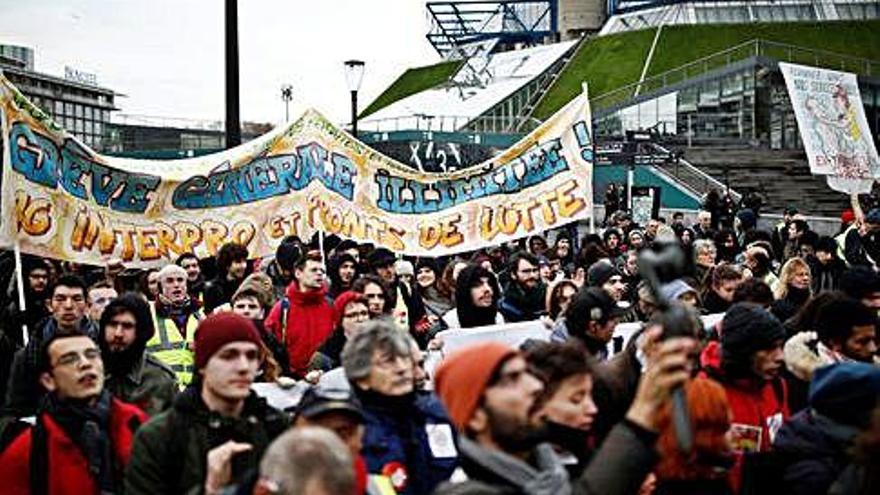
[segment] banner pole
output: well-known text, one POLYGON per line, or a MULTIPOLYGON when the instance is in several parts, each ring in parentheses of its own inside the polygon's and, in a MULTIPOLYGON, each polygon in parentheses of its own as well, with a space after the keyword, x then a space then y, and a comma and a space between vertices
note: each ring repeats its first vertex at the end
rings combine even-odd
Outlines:
MULTIPOLYGON (((596 232, 595 219, 595 203, 591 190, 591 195, 590 199, 591 207, 589 222, 589 230, 590 234, 594 234, 596 232)), ((593 170, 596 162, 596 144, 595 133, 593 129, 592 119, 592 115, 590 115, 591 118, 589 123, 590 137, 593 159, 593 170)), ((582 91, 586 98, 589 105, 589 93, 588 82, 582 80, 582 91)), ((592 184, 592 177, 591 182, 592 184)))
POLYGON ((321 255, 322 265, 323 263, 326 268, 326 258, 324 248, 324 231, 319 229, 318 234, 319 248, 321 255))
MULTIPOLYGON (((19 240, 16 235, 14 246, 14 258, 16 269, 16 280, 18 296, 19 314, 24 314, 26 311, 26 300, 24 292, 23 270, 19 240)), ((26 348, 28 344, 29 338, 29 332, 26 324, 23 322, 21 327, 23 338, 23 344, 26 348)))

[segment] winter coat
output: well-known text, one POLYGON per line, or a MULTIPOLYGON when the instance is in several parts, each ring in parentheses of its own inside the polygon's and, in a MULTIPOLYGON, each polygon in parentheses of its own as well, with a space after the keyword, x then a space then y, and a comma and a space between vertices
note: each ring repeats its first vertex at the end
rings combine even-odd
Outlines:
POLYGON ((641 332, 637 332, 629 341, 625 349, 608 360, 596 364, 593 375, 593 398, 596 405, 601 414, 597 415, 591 430, 596 440, 600 442, 606 437, 613 427, 624 418, 628 409, 635 397, 642 370, 642 364, 638 355, 638 343, 641 332))
POLYGON ((839 289, 841 276, 847 269, 846 264, 841 260, 836 257, 827 265, 820 262, 814 257, 808 258, 811 274, 811 287, 814 294, 824 291, 833 291, 839 289))
MULTIPOLYGON (((31 480, 31 460, 36 459, 44 465, 38 471, 45 471, 47 493, 51 495, 78 495, 99 493, 99 484, 90 471, 87 459, 82 450, 50 413, 44 412, 41 416, 46 434, 45 443, 46 455, 32 458, 32 448, 37 448, 34 443, 34 428, 29 428, 19 435, 0 455, 0 480, 2 480, 2 493, 9 495, 26 495, 32 493, 31 480)), ((135 406, 112 399, 110 407, 110 418, 108 432, 118 470, 115 475, 120 487, 122 480, 122 470, 129 463, 135 432, 140 425, 147 420, 147 415, 135 406)))
POLYGON ((265 327, 287 348, 291 371, 294 376, 302 376, 307 372, 309 363, 313 355, 332 333, 334 328, 334 308, 326 301, 326 287, 310 291, 301 291, 296 280, 287 287, 285 298, 275 304, 265 322, 265 327), (282 307, 287 299, 289 305, 286 324, 282 325, 282 307))
POLYGON ((774 450, 783 455, 787 465, 783 474, 784 482, 789 495, 825 495, 831 486, 847 466, 850 460, 848 452, 854 438, 859 432, 858 428, 842 424, 808 409, 794 416, 781 427, 774 442, 774 450))
POLYGON ((266 401, 252 392, 245 402, 241 415, 237 418, 229 418, 209 410, 202 400, 198 386, 192 384, 176 398, 172 408, 158 415, 141 427, 135 438, 130 461, 125 474, 125 495, 173 495, 202 492, 207 473, 207 452, 230 440, 252 444, 252 450, 236 455, 232 463, 232 475, 234 480, 252 469, 256 469, 263 453, 272 440, 286 429, 288 422, 285 415, 267 405, 266 401))
POLYGON ((461 465, 469 480, 462 482, 442 485, 435 493, 440 495, 490 494, 509 495, 569 495, 620 495, 636 493, 656 461, 654 446, 656 435, 626 421, 616 426, 595 453, 581 476, 575 480, 569 480, 566 469, 553 454, 549 445, 543 444, 537 448, 533 457, 538 459, 537 466, 529 464, 497 450, 490 450, 465 438, 461 439, 461 465))
POLYGON ((786 295, 783 299, 779 299, 773 302, 769 311, 781 322, 785 322, 794 316, 810 298, 810 291, 805 289, 797 289, 789 285, 786 295))
POLYGON ((121 376, 106 375, 104 388, 117 398, 127 403, 134 404, 151 416, 158 414, 170 407, 179 390, 175 374, 169 367, 148 353, 144 352, 141 359, 132 367, 128 374, 121 376))
POLYGON ((363 406, 365 428, 361 453, 366 461, 369 474, 382 474, 388 476, 400 495, 430 494, 442 482, 449 479, 458 464, 458 437, 442 403, 432 394, 411 394, 401 397, 387 397, 355 388, 363 406))
MULTIPOLYGON (((750 452, 769 452, 779 428, 789 416, 786 384, 780 377, 770 381, 765 381, 750 377, 732 377, 725 375, 716 362, 712 362, 706 351, 711 348, 717 352, 717 346, 707 346, 701 359, 706 367, 702 374, 719 382, 724 388, 731 412, 731 431, 733 438, 736 462, 730 473, 730 479, 735 491, 739 490, 742 479, 743 455, 750 452)), ((721 355, 710 351, 710 355, 721 355)))
POLYGON ((220 274, 218 277, 205 283, 203 296, 204 302, 204 310, 206 315, 211 313, 218 307, 230 303, 232 297, 243 281, 243 279, 231 279, 227 278, 226 274, 220 274))
POLYGON ((499 310, 502 314, 506 322, 511 322, 530 321, 539 319, 541 315, 546 312, 545 302, 546 298, 546 285, 540 282, 533 290, 526 291, 517 283, 513 281, 507 288, 499 304, 499 310))

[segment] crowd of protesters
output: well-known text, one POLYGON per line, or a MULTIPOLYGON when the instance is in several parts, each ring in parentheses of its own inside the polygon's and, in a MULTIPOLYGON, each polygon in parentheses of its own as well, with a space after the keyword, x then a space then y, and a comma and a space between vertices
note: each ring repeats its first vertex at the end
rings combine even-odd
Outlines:
POLYGON ((116 258, 97 268, 24 255, 21 268, 24 293, 18 295, 12 253, 2 254, 2 333, 0 337, 0 492, 14 494, 181 494, 185 493, 400 494, 838 494, 880 494, 880 375, 877 326, 880 307, 880 209, 846 213, 837 237, 818 236, 793 207, 773 229, 758 229, 759 208, 732 209, 716 197, 688 223, 682 213, 636 225, 615 190, 601 231, 581 236, 567 228, 459 257, 408 259, 382 248, 346 240, 286 238, 269 259, 252 259, 246 247, 228 242, 210 260, 183 253, 174 263, 148 270, 129 268, 116 258), (446 353, 443 331, 535 321, 546 334, 517 348, 489 340, 446 353), (639 272, 639 254, 660 244, 676 244, 686 253, 686 269, 655 290, 639 272), (253 390, 256 381, 290 390, 307 383, 297 405, 278 411, 253 390), (692 327, 665 339, 660 298, 688 308, 692 327), (680 446, 671 394, 682 391, 689 413, 693 444, 689 451, 680 446), (623 346, 610 345, 621 322, 639 328, 623 346), (425 367, 425 355, 432 352, 444 355, 431 377, 425 367))

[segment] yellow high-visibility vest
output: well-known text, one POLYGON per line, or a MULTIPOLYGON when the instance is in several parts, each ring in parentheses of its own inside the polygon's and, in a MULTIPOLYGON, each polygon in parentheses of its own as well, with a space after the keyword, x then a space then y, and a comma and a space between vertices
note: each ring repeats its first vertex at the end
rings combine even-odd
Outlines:
POLYGON ((186 336, 182 336, 172 319, 157 317, 155 302, 151 302, 150 307, 155 330, 154 334, 147 343, 146 350, 151 353, 154 357, 172 369, 176 376, 181 390, 191 383, 194 370, 194 354, 191 349, 198 325, 204 316, 200 310, 189 315, 186 321, 186 336))

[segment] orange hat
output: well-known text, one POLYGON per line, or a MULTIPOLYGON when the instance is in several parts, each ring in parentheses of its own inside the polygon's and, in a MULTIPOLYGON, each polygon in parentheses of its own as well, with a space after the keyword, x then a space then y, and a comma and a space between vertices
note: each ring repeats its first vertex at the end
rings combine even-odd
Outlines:
POLYGON ((500 365, 507 359, 518 354, 516 350, 506 345, 496 342, 486 342, 466 347, 453 353, 442 361, 435 374, 434 383, 436 392, 446 407, 452 421, 461 432, 465 431, 465 427, 472 417, 489 382, 500 365))

